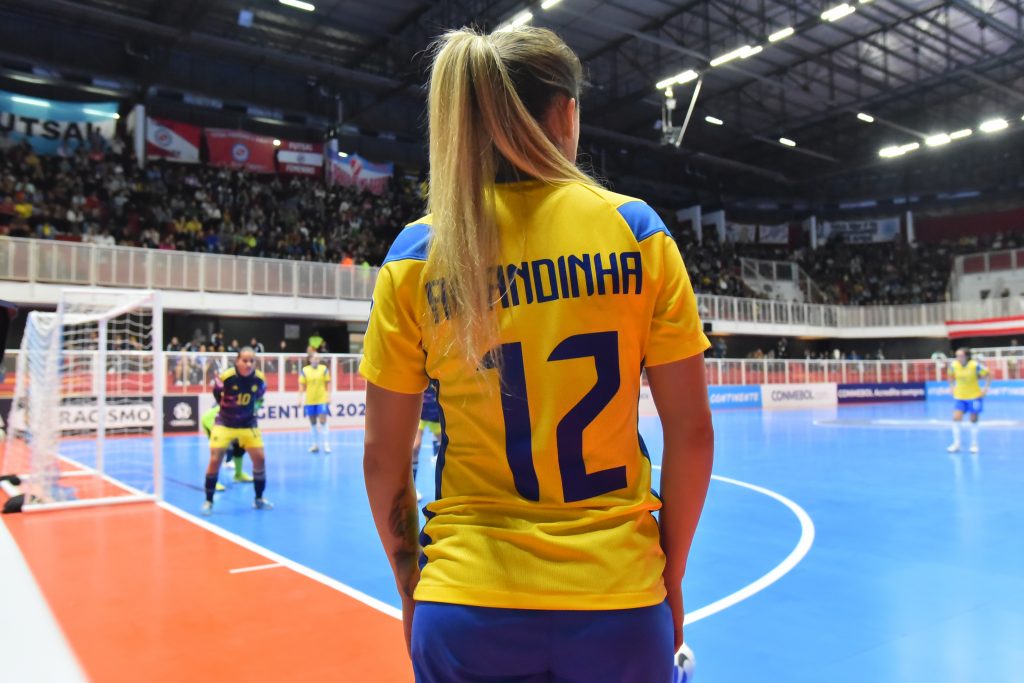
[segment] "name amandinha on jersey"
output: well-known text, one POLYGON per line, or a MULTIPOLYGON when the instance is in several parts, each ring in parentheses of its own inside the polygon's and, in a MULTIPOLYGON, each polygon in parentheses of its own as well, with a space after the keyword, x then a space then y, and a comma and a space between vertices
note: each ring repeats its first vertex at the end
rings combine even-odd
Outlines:
MULTIPOLYGON (((631 252, 560 256, 554 260, 548 258, 493 267, 490 285, 491 301, 500 301, 500 305, 505 309, 526 304, 542 303, 584 296, 615 294, 641 294, 643 284, 641 252, 631 252)), ((453 316, 444 279, 434 279, 425 284, 426 295, 435 323, 453 316)))

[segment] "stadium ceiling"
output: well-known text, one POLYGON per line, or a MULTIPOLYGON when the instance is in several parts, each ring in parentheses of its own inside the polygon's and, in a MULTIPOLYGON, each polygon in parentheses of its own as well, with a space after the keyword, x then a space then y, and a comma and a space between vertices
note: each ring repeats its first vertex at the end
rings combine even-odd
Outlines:
MULTIPOLYGON (((554 3, 535 0, 313 0, 314 12, 268 0, 6 0, 0 10, 0 66, 95 74, 133 87, 147 101, 166 89, 257 105, 272 113, 305 113, 327 123, 342 118, 346 133, 367 138, 353 143, 403 161, 422 159, 424 50, 443 29, 470 24, 493 30, 527 8, 534 24, 556 29, 583 58, 590 86, 582 99, 583 149, 598 173, 614 180, 619 190, 653 193, 664 201, 812 203, 886 199, 920 193, 1022 192, 1024 168, 1024 0, 848 0, 853 12, 823 15, 843 2, 756 0, 563 0, 554 3), (701 75, 701 91, 680 148, 662 144, 661 124, 665 95, 654 84, 691 69, 701 75), (936 135, 968 129, 974 134, 934 148, 925 142, 936 135), (744 46, 763 49, 712 68, 712 60, 744 46), (978 128, 983 120, 1005 118, 1008 129, 987 135, 978 128), (884 147, 905 147, 897 159, 878 156, 884 147), (794 33, 773 43, 768 38, 789 26, 794 33)), ((696 81, 674 86, 676 126, 683 121, 696 81)))

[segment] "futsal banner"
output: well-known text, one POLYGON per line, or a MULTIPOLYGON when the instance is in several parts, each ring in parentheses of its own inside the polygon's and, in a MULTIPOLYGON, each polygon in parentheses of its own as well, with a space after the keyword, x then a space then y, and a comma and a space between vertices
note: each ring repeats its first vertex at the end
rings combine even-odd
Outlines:
POLYGON ((312 143, 288 141, 283 141, 276 154, 277 169, 279 173, 292 175, 319 176, 323 170, 323 143, 312 143))
MULTIPOLYGON (((138 402, 106 406, 105 428, 109 430, 126 429, 153 428, 154 423, 153 406, 152 402, 138 402)), ((96 431, 99 426, 99 408, 95 405, 66 405, 60 407, 58 411, 58 423, 62 432, 86 431, 96 431)))
MULTIPOLYGON (((994 380, 987 394, 986 399, 1010 400, 1019 401, 1024 400, 1024 380, 994 380)), ((948 382, 940 381, 925 382, 927 400, 952 400, 952 390, 948 382)))
POLYGON ((199 397, 192 395, 180 395, 178 396, 165 396, 163 400, 164 433, 196 432, 200 427, 199 397))
POLYGON ((146 154, 148 158, 159 158, 184 163, 199 163, 199 151, 202 129, 196 126, 169 120, 146 117, 146 154))
MULTIPOLYGON (((310 421, 304 416, 303 404, 297 398, 296 391, 286 392, 275 391, 265 393, 262 407, 258 413, 259 425, 260 429, 307 429, 310 421)), ((364 427, 366 399, 364 391, 335 391, 331 393, 329 427, 364 427)), ((201 394, 199 398, 199 415, 215 405, 212 394, 201 394)))
POLYGON ((242 169, 255 173, 274 173, 275 169, 274 157, 275 149, 272 138, 260 136, 241 131, 213 128, 204 130, 209 156, 209 163, 213 166, 223 166, 242 169))
POLYGON ((946 327, 949 338, 953 339, 969 337, 981 337, 1000 336, 1016 334, 1024 334, 1024 315, 965 321, 946 321, 946 327))
POLYGON ((837 385, 833 383, 822 383, 818 384, 766 384, 761 386, 762 400, 763 407, 767 409, 792 408, 809 408, 832 407, 837 406, 837 385))
POLYGON ((60 101, 20 95, 0 90, 0 147, 14 146, 24 140, 29 142, 36 153, 44 155, 56 154, 62 150, 70 152, 80 147, 102 147, 114 136, 119 105, 115 102, 93 103, 60 101))
POLYGON ((761 407, 762 403, 761 387, 756 385, 713 385, 708 387, 710 407, 715 408, 756 408, 761 407))
POLYGON ((789 243, 789 224, 780 224, 776 225, 758 225, 758 242, 766 244, 776 244, 785 245, 789 243))
POLYGON ((838 237, 846 243, 879 243, 895 241, 900 236, 900 217, 889 217, 880 219, 861 221, 823 221, 817 225, 817 236, 819 243, 823 243, 834 237, 838 237))
POLYGON ((367 190, 377 194, 382 194, 387 188, 394 171, 394 165, 390 163, 385 164, 373 163, 356 154, 349 155, 342 157, 337 149, 337 140, 331 140, 328 145, 327 184, 334 186, 352 186, 367 190))
POLYGON ((912 401, 922 401, 926 399, 925 383, 874 383, 870 384, 838 384, 837 396, 838 404, 912 401))

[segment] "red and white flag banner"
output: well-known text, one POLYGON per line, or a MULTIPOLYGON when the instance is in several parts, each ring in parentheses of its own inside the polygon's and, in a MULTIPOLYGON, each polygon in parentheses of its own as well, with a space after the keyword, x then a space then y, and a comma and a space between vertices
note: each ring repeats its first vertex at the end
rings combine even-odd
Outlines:
POLYGON ((1024 334, 1024 315, 976 320, 962 321, 947 321, 946 326, 949 338, 953 339, 969 337, 979 337, 1002 336, 1016 334, 1024 334))

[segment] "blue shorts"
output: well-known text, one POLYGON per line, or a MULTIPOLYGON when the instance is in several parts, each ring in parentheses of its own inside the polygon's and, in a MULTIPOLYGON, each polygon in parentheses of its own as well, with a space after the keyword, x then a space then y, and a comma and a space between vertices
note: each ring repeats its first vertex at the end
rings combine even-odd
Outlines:
POLYGON ((330 416, 329 404, 323 403, 324 404, 304 405, 304 415, 307 417, 330 416))
POLYGON ((530 610, 487 608, 419 601, 414 612, 411 652, 416 683, 593 683, 601 681, 620 683, 672 683, 674 667, 674 635, 671 611, 667 602, 646 608, 590 611, 530 610))
POLYGON ((954 410, 964 413, 981 415, 983 408, 983 398, 976 398, 978 399, 966 400, 955 400, 954 410))

